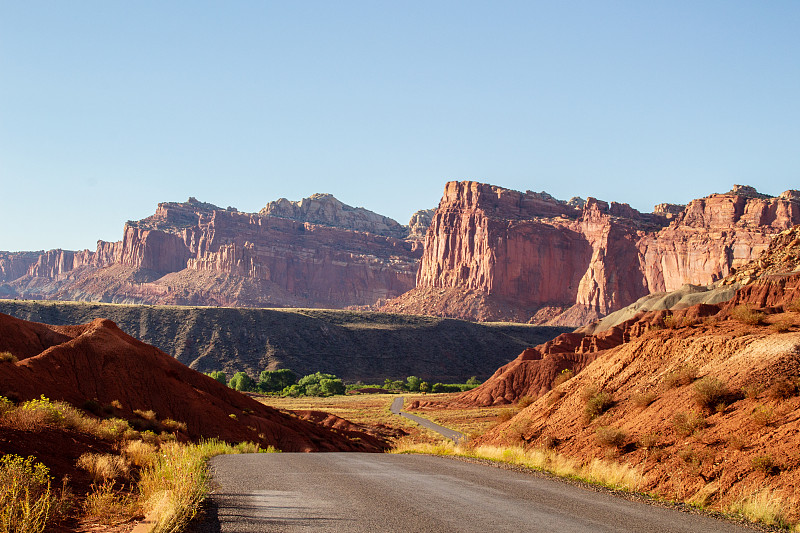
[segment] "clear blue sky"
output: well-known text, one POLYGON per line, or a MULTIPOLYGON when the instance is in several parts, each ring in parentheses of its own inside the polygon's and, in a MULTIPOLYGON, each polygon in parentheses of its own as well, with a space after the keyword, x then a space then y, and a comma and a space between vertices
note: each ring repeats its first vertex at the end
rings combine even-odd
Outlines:
POLYGON ((151 215, 158 202, 197 199, 252 212, 280 196, 295 200, 319 191, 406 222, 413 211, 437 205, 446 180, 474 179, 520 190, 548 191, 556 197, 589 196, 629 203, 648 212, 656 202, 684 203, 742 182, 774 195, 800 184, 800 1, 652 1, 606 2, 331 1, 145 2, 0 0, 0 250, 94 249, 96 239, 120 240, 124 221, 151 215))

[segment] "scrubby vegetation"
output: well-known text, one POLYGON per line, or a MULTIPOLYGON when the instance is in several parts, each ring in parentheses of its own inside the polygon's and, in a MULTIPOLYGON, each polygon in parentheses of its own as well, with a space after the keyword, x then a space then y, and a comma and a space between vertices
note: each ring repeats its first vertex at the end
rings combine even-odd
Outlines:
POLYGON ((115 417, 100 419, 65 402, 52 401, 43 396, 38 399, 15 404, 6 398, 0 396, 0 429, 35 433, 42 430, 72 432, 94 438, 95 445, 110 451, 82 453, 75 461, 75 469, 86 471, 92 484, 88 492, 74 494, 66 477, 60 487, 53 487, 49 469, 42 458, 6 454, 0 458, 0 533, 38 533, 68 517, 101 525, 127 521, 148 514, 156 519, 155 532, 179 532, 196 513, 202 499, 209 490, 206 462, 211 456, 226 453, 248 453, 260 451, 257 445, 245 443, 236 446, 214 440, 194 443, 177 441, 174 431, 186 431, 185 423, 167 419, 160 422, 153 411, 137 411, 135 420, 146 420, 159 426, 162 431, 159 435, 152 430, 138 431, 129 421, 115 417))

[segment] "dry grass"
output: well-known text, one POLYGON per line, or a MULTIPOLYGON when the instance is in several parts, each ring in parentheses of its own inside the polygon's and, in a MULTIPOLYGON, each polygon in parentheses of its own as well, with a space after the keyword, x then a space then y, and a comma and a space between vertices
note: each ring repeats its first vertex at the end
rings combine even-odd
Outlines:
POLYGON ((158 448, 154 445, 140 440, 135 440, 127 443, 124 448, 123 452, 128 462, 135 466, 140 468, 152 465, 158 448))
POLYGON ((784 528, 790 526, 787 517, 795 502, 784 497, 772 490, 766 488, 756 491, 743 491, 742 496, 735 500, 728 508, 729 512, 742 516, 751 521, 784 528))
POLYGON ((534 403, 535 399, 534 397, 528 396, 521 396, 518 401, 517 406, 520 410, 524 409, 534 403))
POLYGON ((537 448, 525 451, 521 446, 502 447, 492 446, 479 446, 475 448, 465 447, 442 441, 436 444, 408 445, 395 448, 391 453, 422 453, 438 455, 454 455, 479 458, 509 463, 537 470, 549 472, 559 476, 577 479, 618 489, 635 490, 641 483, 643 478, 638 469, 617 463, 596 459, 584 464, 549 449, 537 448))
POLYGON ((94 483, 102 483, 124 477, 128 477, 130 470, 130 464, 121 456, 110 454, 104 454, 84 453, 79 458, 76 465, 89 473, 94 483))
POLYGON ((552 387, 553 388, 557 387, 574 377, 574 372, 570 369, 564 369, 557 375, 553 382, 552 387))
POLYGON ((2 351, 4 352, 0 352, 0 363, 16 363, 18 362, 18 358, 10 352, 6 351, 2 351))
POLYGON ((773 383, 768 392, 770 398, 777 401, 782 400, 786 400, 796 395, 797 393, 797 385, 794 381, 787 378, 782 378, 773 383))
POLYGON ((750 418, 757 426, 764 427, 768 427, 773 423, 774 419, 774 410, 767 406, 759 405, 755 407, 752 413, 750 413, 750 418))
POLYGON ((773 474, 778 472, 779 466, 773 456, 767 454, 765 455, 761 455, 751 458, 751 464, 755 470, 762 472, 768 475, 773 474))
POLYGON ((128 521, 141 514, 135 496, 126 491, 116 489, 114 480, 109 480, 94 486, 94 490, 84 499, 83 509, 86 516, 99 520, 107 524, 111 523, 128 521))

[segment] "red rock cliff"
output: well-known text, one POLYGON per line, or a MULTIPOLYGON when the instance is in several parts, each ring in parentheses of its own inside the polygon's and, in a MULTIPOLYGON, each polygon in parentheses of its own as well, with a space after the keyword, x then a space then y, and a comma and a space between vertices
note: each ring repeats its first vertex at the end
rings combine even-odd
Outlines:
POLYGON ((580 209, 542 193, 523 193, 476 182, 451 182, 446 185, 444 194, 426 237, 425 248, 414 291, 382 307, 386 310, 421 312, 481 320, 511 319, 577 326, 629 304, 649 293, 675 289, 686 283, 708 284, 727 275, 732 269, 744 264, 767 248, 772 235, 800 221, 800 203, 792 190, 774 199, 746 187, 694 201, 678 214, 675 205, 645 215, 625 204, 603 202, 589 198, 580 209))

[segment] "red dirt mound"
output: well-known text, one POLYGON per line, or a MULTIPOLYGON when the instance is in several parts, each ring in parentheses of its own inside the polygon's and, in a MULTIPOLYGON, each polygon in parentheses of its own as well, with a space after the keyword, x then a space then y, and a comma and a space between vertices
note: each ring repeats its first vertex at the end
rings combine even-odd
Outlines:
POLYGON ((377 439, 354 439, 352 434, 329 428, 279 412, 229 388, 206 376, 188 368, 163 352, 124 333, 111 321, 99 319, 80 327, 57 327, 24 321, 0 313, 0 351, 10 351, 20 359, 18 363, 0 362, 0 394, 24 401, 44 395, 53 400, 63 400, 80 407, 93 399, 103 405, 118 401, 121 406, 118 416, 134 418, 134 410, 154 411, 159 420, 170 419, 186 423, 188 436, 193 439, 217 437, 230 442, 250 441, 274 446, 284 451, 381 451, 385 446, 377 439))
POLYGON ((611 349, 630 342, 651 330, 696 323, 710 317, 721 320, 730 316, 732 311, 743 304, 766 314, 790 307, 800 299, 800 273, 785 274, 769 274, 738 290, 733 299, 721 304, 699 304, 685 309, 670 311, 661 310, 643 313, 608 330, 592 335, 574 332, 564 334, 544 344, 526 350, 514 360, 496 371, 494 375, 479 387, 459 395, 449 403, 455 406, 473 406, 507 404, 512 403, 525 395, 536 399, 550 390, 558 374, 567 367, 577 373, 611 349))

